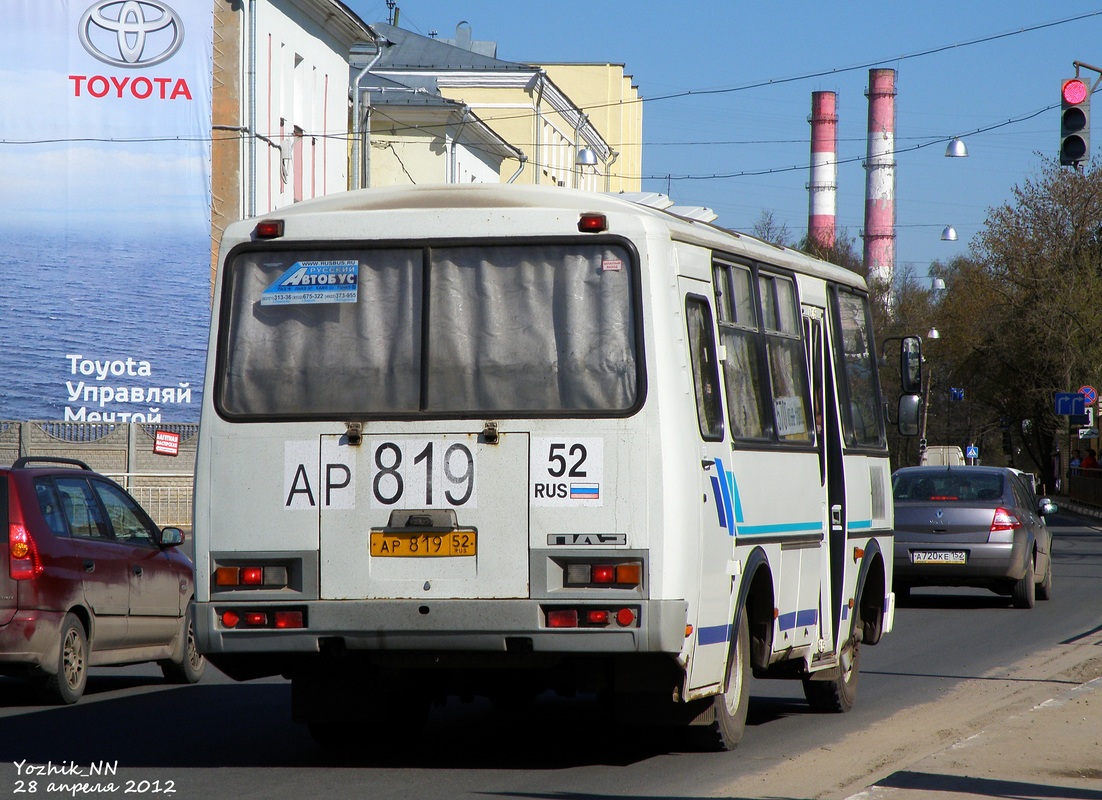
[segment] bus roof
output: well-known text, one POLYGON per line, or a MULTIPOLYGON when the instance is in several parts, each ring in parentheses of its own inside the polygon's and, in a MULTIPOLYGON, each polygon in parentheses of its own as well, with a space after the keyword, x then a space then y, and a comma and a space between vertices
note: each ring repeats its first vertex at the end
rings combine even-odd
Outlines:
MULTIPOLYGON (((864 289, 865 279, 857 273, 790 248, 769 243, 748 234, 723 228, 697 217, 708 217, 697 208, 681 205, 664 208, 659 204, 636 202, 638 196, 622 196, 559 187, 504 184, 436 184, 432 185, 383 187, 335 193, 304 201, 264 214, 260 219, 290 219, 307 215, 326 215, 332 213, 380 212, 413 210, 544 209, 575 213, 627 213, 652 219, 667 227, 671 240, 702 246, 733 255, 762 261, 864 289)), ((226 238, 249 241, 256 219, 237 222, 227 228, 226 238)))

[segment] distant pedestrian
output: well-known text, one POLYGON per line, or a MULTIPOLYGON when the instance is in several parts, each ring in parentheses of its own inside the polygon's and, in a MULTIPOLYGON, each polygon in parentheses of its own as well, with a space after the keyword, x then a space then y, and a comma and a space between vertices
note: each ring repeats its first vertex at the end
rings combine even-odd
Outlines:
POLYGON ((1081 464, 1081 451, 1078 449, 1074 449, 1071 454, 1071 458, 1069 460, 1069 475, 1078 475, 1081 464))
POLYGON ((1087 455, 1081 460, 1080 469, 1083 474, 1090 476, 1097 476, 1099 467, 1099 463, 1097 459, 1097 452, 1093 449, 1087 449, 1087 455))

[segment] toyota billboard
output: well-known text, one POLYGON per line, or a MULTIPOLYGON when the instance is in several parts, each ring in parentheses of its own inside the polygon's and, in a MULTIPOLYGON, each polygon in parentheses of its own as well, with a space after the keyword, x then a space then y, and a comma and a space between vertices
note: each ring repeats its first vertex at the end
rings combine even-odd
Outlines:
POLYGON ((197 422, 209 312, 212 11, 210 0, 8 0, 0 6, 0 274, 0 420, 72 420, 138 422, 197 422))

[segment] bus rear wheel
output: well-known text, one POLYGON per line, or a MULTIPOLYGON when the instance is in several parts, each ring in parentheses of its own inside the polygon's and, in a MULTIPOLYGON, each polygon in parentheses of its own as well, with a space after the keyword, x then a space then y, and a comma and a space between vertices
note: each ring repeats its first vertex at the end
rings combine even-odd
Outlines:
POLYGON ((805 696, 812 710, 817 713, 844 713, 852 709, 856 701, 859 672, 860 649, 856 640, 848 652, 844 651, 837 674, 829 679, 803 679, 803 688, 805 696))

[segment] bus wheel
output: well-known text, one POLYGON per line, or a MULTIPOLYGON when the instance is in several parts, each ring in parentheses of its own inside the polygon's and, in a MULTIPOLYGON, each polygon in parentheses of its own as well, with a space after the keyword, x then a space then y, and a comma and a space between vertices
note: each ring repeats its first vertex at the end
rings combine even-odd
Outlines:
POLYGON ((710 747, 717 750, 729 751, 737 747, 743 736, 745 729, 749 697, 750 659, 749 626, 747 615, 744 610, 740 617, 736 642, 729 655, 725 691, 713 698, 714 720, 706 729, 710 747))
POLYGON ((803 680, 804 695, 813 711, 819 713, 841 713, 851 710, 856 700, 859 671, 859 659, 860 651, 858 643, 854 642, 847 655, 843 650, 842 664, 839 668, 839 674, 833 678, 824 680, 807 679, 803 680))

